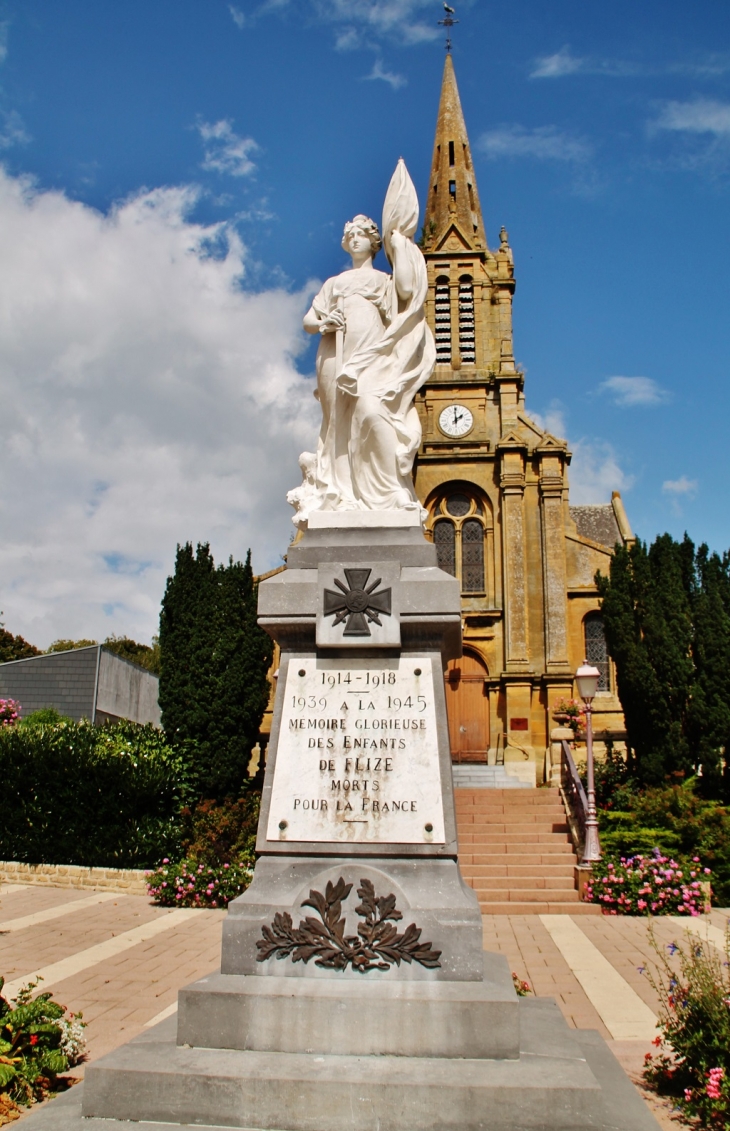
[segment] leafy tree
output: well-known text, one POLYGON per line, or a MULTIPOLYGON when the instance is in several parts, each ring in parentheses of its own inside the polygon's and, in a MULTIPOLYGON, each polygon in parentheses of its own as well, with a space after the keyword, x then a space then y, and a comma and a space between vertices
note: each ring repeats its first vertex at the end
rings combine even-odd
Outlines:
POLYGON ((59 639, 53 642, 46 650, 46 654, 68 651, 87 647, 97 645, 98 641, 90 639, 82 638, 78 640, 68 639, 59 639))
POLYGON ((40 654, 40 650, 29 643, 20 635, 14 635, 5 629, 2 621, 0 619, 0 663, 23 659, 40 654))
POLYGON ((153 636, 151 646, 137 642, 126 636, 118 637, 112 634, 104 642, 104 646, 121 657, 147 669, 154 674, 159 675, 160 665, 160 651, 159 640, 158 636, 153 636))
POLYGON ((240 791, 268 698, 267 672, 272 658, 272 642, 256 623, 256 591, 249 553, 245 564, 230 560, 227 566, 215 567, 208 544, 198 545, 195 554, 190 543, 178 548, 174 575, 169 578, 163 600, 160 624, 160 702, 163 726, 170 739, 187 747, 199 797, 221 800, 240 791))

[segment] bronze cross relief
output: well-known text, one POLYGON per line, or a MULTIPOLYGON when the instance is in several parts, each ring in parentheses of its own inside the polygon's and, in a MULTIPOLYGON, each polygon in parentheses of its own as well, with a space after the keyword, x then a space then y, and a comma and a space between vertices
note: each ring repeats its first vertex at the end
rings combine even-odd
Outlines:
POLYGON ((374 623, 383 626, 379 616, 392 616, 392 592, 390 587, 376 592, 383 578, 378 578, 368 586, 372 569, 346 569, 344 571, 347 585, 335 577, 334 582, 340 592, 324 588, 324 616, 334 615, 333 627, 346 620, 343 636, 371 636, 370 624, 374 623))

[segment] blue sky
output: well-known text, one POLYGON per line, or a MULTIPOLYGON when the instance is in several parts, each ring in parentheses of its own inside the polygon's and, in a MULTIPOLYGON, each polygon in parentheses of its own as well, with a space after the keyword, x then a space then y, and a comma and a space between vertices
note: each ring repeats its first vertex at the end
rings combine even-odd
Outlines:
MULTIPOLYGON (((311 391, 312 351, 299 327, 313 284, 344 265, 339 243, 342 221, 362 210, 377 217, 396 158, 403 155, 422 197, 428 173, 443 61, 442 4, 433 0, 63 0, 0 0, 3 57, 0 66, 0 228, 4 251, 0 287, 0 595, 6 626, 42 645, 59 636, 151 635, 176 541, 209 539, 218 559, 252 546, 257 570, 277 565, 292 530, 283 495, 297 480, 296 456, 317 429, 311 391)), ((574 501, 604 501, 619 487, 636 532, 649 539, 664 530, 728 549, 728 297, 730 153, 730 8, 719 0, 613 3, 470 0, 458 5, 454 57, 490 243, 505 223, 516 258, 515 351, 526 371, 528 408, 572 443, 574 501)))

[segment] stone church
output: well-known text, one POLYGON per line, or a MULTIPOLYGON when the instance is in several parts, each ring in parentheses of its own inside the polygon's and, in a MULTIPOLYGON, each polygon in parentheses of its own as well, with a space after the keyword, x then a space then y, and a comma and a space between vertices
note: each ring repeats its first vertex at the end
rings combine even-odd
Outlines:
MULTIPOLYGON (((515 364, 512 328, 512 305, 516 282, 513 255, 504 226, 494 249, 488 243, 451 54, 446 56, 421 244, 428 268, 427 317, 436 339, 437 361, 434 374, 416 397, 424 435, 414 469, 416 491, 428 514, 425 533, 436 545, 439 566, 461 580, 463 619, 463 658, 450 662, 445 678, 453 763, 497 764, 526 784, 541 784, 550 773, 549 748, 554 703, 574 695, 573 674, 586 655, 602 675, 593 709, 597 740, 624 740, 623 718, 607 651, 594 578, 597 571, 607 572, 614 545, 634 538, 618 491, 608 505, 570 506, 568 472, 571 456, 566 441, 541 429, 526 410, 524 375, 515 364)), ((262 726, 262 747, 269 736, 269 713, 262 726)))

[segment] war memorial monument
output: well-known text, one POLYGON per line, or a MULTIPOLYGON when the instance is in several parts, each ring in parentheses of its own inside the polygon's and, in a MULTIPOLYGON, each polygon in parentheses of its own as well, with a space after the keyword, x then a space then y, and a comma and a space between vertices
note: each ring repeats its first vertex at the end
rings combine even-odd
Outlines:
POLYGON ((372 266, 381 238, 375 222, 360 214, 345 226, 343 241, 353 268, 326 281, 305 318, 305 330, 320 335, 316 385, 323 419, 317 451, 301 455, 304 482, 289 494, 301 535, 288 554, 287 568, 260 584, 259 621, 278 643, 281 656, 257 847, 260 854, 250 888, 228 906, 219 971, 180 991, 178 1014, 87 1067, 84 1083, 29 1118, 54 1128, 109 1129, 109 1121, 299 1131, 471 1131, 656 1128, 653 1119, 599 1035, 570 1029, 552 1000, 517 999, 505 957, 483 951, 480 905, 460 876, 443 672, 448 661, 462 654, 459 581, 437 566, 436 547, 424 537, 424 511, 413 489, 412 465, 422 437, 414 397, 433 372, 437 350, 424 311, 428 282, 424 256, 415 242, 419 205, 406 166, 399 161, 385 197, 381 236, 391 273, 372 266))

